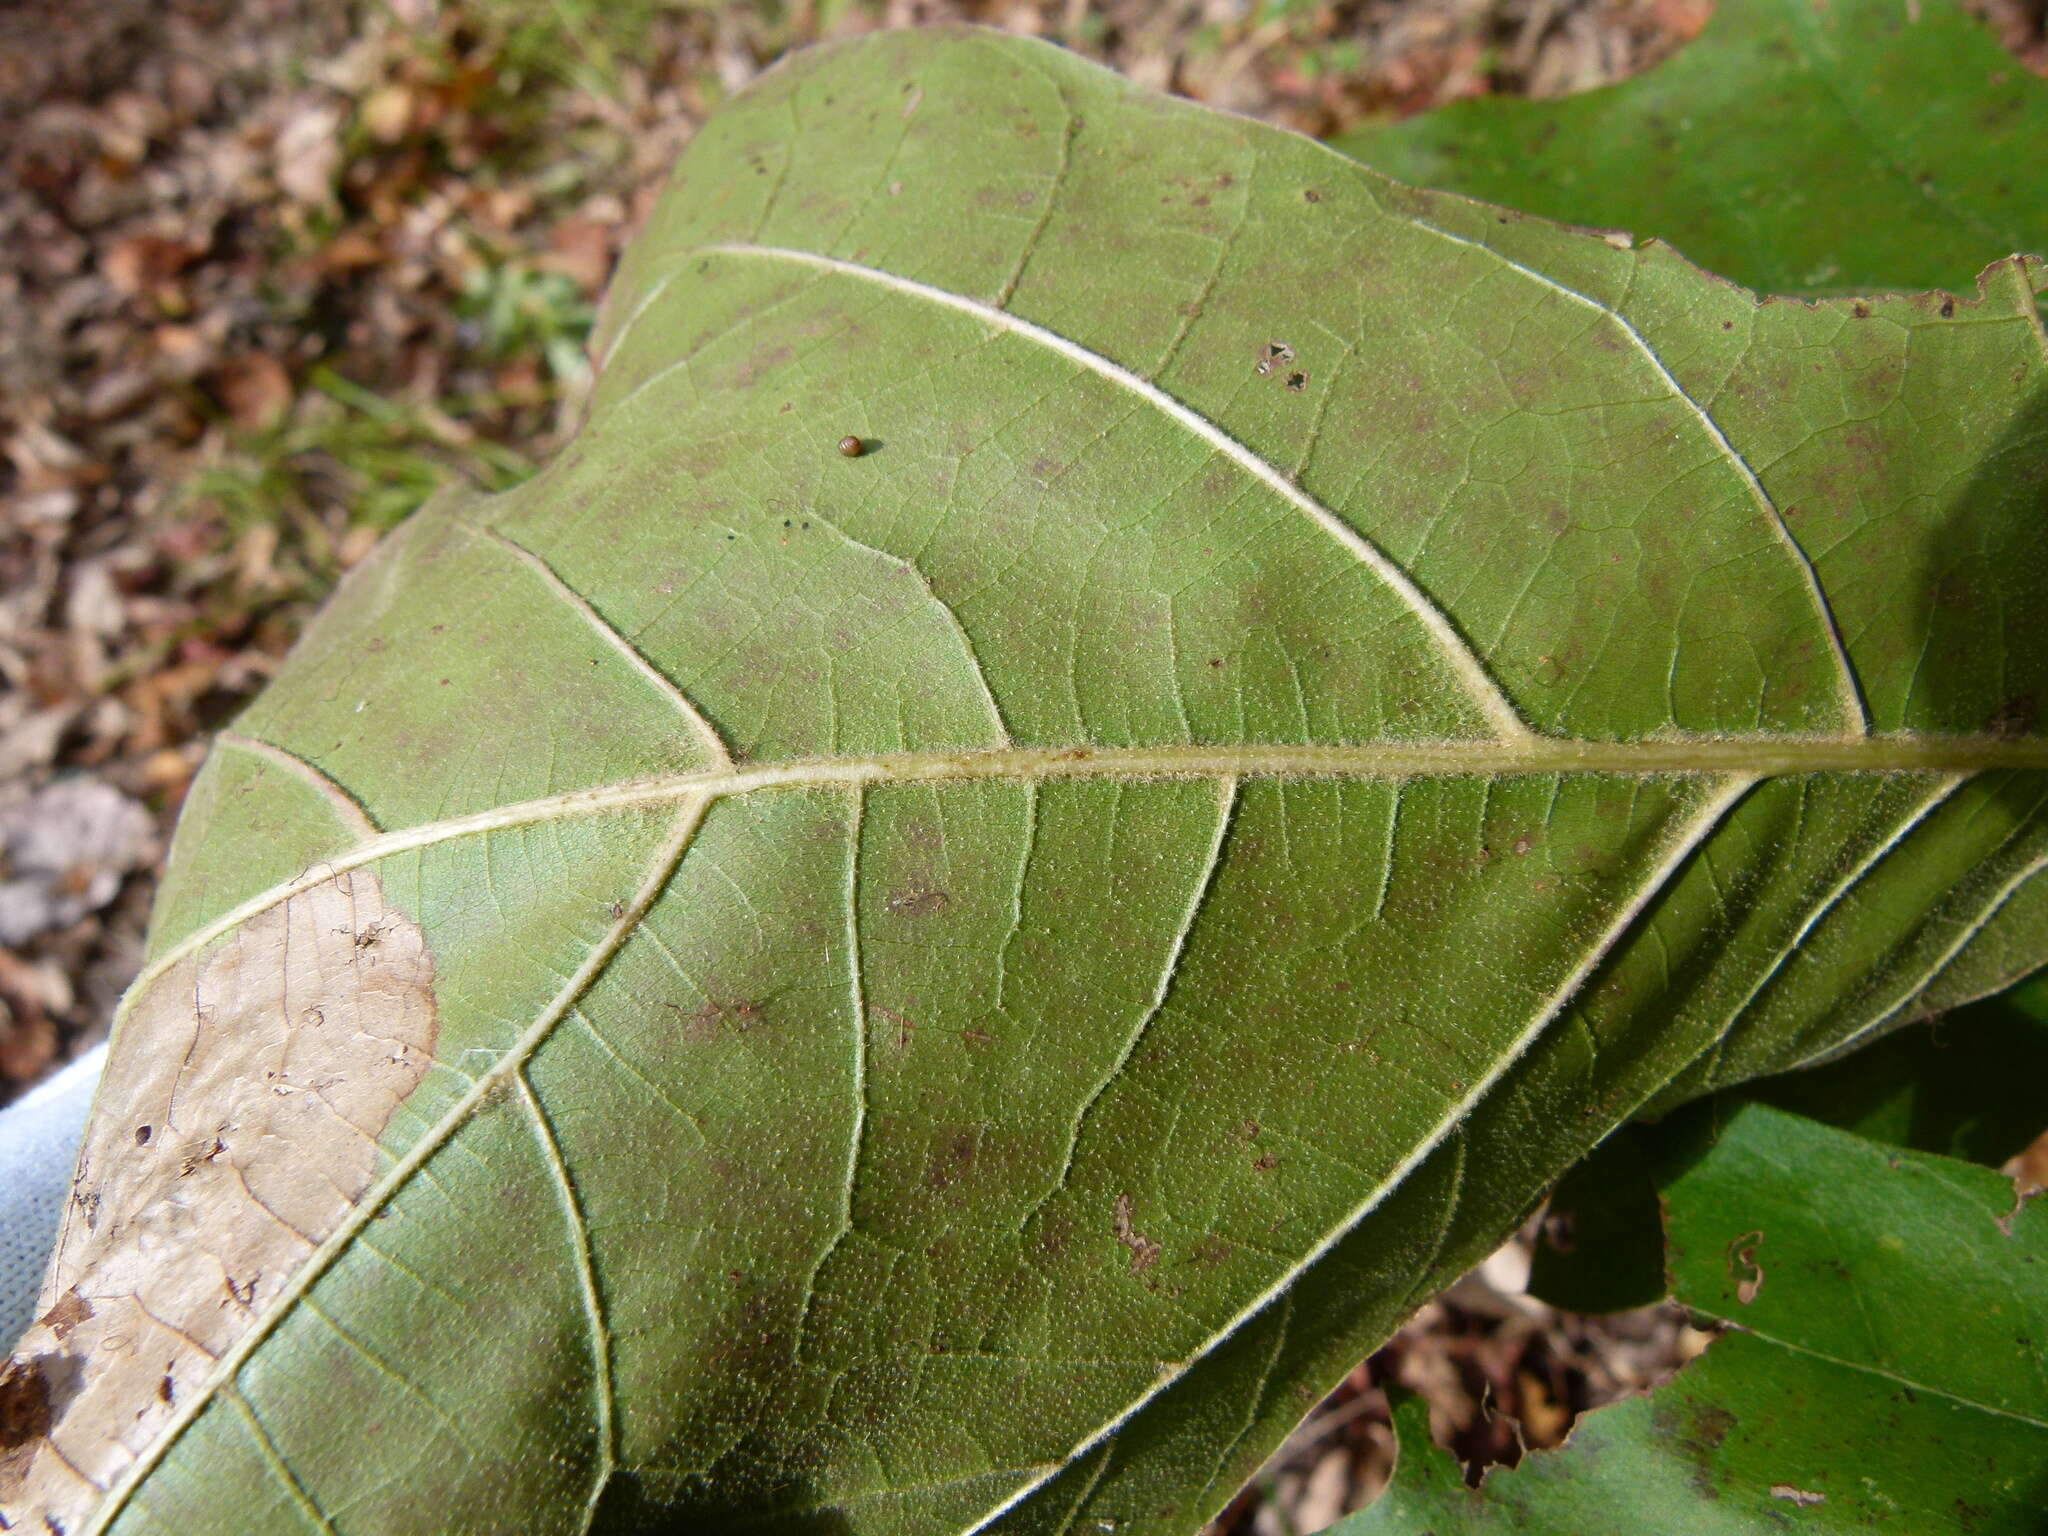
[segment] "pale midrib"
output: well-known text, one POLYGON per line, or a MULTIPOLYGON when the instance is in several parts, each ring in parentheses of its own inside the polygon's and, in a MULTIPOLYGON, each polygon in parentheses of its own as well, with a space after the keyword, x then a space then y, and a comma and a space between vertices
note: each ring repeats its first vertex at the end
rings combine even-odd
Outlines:
MULTIPOLYGON (((1450 618, 1378 545, 1221 427, 1143 377, 1093 349, 1000 307, 880 269, 806 250, 744 243, 711 244, 678 254, 677 262, 708 255, 781 262, 860 281, 968 316, 996 331, 1014 334, 1058 354, 1118 388, 1126 390, 1229 459, 1301 513, 1374 574, 1420 625, 1485 721, 1503 740, 1522 740, 1532 733, 1513 703, 1450 618)), ((672 278, 671 273, 643 300, 642 311, 672 278)))
MULTIPOLYGON (((351 1212, 314 1250, 235 1343, 219 1356, 206 1381, 191 1395, 181 1399, 171 1419, 109 1489, 84 1536, 104 1536, 137 1489, 200 1413, 234 1382, 243 1364, 301 1301, 395 1193, 444 1146, 455 1130, 496 1097, 525 1088, 525 1064, 634 932, 664 889, 690 846, 709 806, 707 796, 681 798, 673 823, 634 896, 541 1014, 459 1100, 363 1195, 351 1212)), ((123 1008, 142 991, 151 972, 145 971, 124 997, 123 1008)))
MULTIPOLYGON (((535 555, 493 530, 481 530, 525 561, 673 699, 719 762, 712 769, 573 791, 388 833, 352 822, 359 841, 342 854, 248 901, 175 945, 144 970, 127 997, 138 996, 154 978, 242 922, 348 870, 465 837, 582 816, 667 808, 683 811, 635 898, 552 1004, 443 1120, 450 1130, 507 1087, 525 1095, 558 1174, 567 1172, 523 1073, 529 1057, 656 902, 712 803, 722 798, 771 789, 846 788, 912 783, 1217 778, 1400 780, 1560 773, 1719 776, 1728 780, 1708 798, 1604 936, 1470 1097, 1476 1101, 1577 991, 1598 961, 1750 787, 1763 778, 1800 773, 1969 773, 1991 769, 2048 770, 2048 742, 1955 737, 1707 738, 1627 743, 1571 742, 1533 735, 1488 669, 1440 609, 1370 541, 1221 429, 1107 359, 996 307, 873 269, 806 251, 734 244, 688 253, 746 255, 803 263, 934 300, 997 327, 1039 340, 1148 399, 1211 442, 1313 518, 1387 582, 1419 618, 1501 739, 1481 742, 1347 747, 1227 746, 902 753, 736 766, 702 713, 535 555)), ((440 1147, 446 1134, 428 1136, 397 1163, 295 1279, 280 1308, 224 1357, 213 1381, 119 1483, 92 1529, 100 1531, 163 1453, 268 1334, 274 1317, 303 1297, 374 1211, 440 1147)), ((1841 672, 1845 706, 1864 718, 1857 686, 1817 578, 1747 465, 1629 324, 1607 307, 1511 261, 1516 268, 1613 319, 1634 339, 1731 460, 1802 563, 1841 672)), ((1107 1437, 1184 1372, 1183 1364, 1059 1460, 1035 1465, 1023 1487, 969 1529, 979 1531, 1107 1437)), ((1461 1107, 1285 1278, 1288 1284, 1406 1177, 1462 1117, 1461 1107)), ((1291 1300, 1282 1283, 1262 1295, 1190 1358, 1189 1365, 1278 1295, 1291 1300)), ((306 778, 303 761, 259 741, 245 747, 306 778)), ((612 344, 613 351, 667 282, 644 298, 612 344)), ((594 1289, 586 1288, 595 1328, 602 1328, 594 1289)))
POLYGON ((1577 773, 1630 776, 1725 775, 1766 778, 1818 772, 1879 773, 1970 773, 2005 769, 2048 770, 2048 739, 1891 735, 1872 737, 1703 737, 1624 742, 1577 741, 1533 736, 1519 740, 1337 746, 1249 744, 1104 748, 1017 748, 813 758, 712 769, 575 790, 370 837, 251 898, 178 942, 144 967, 124 998, 120 1014, 148 982, 233 927, 344 872, 456 839, 542 823, 778 789, 845 788, 933 782, 1190 779, 1196 778, 1405 780, 1446 777, 1498 777, 1577 773))
MULTIPOLYGON (((1688 819, 1673 830, 1659 856, 1600 933, 1586 947, 1579 963, 1538 1007, 1520 1032, 1461 1096, 1449 1103, 1435 1125, 1321 1237, 1182 1361, 1110 1417, 1097 1424, 1061 1458, 1060 1468, 1070 1465, 1116 1433, 1248 1321, 1290 1290, 1296 1281, 1344 1240, 1443 1143, 1553 1022, 1675 874, 1759 780, 1753 775, 1730 775, 1705 796, 1688 819)), ((1057 1475, 1057 1470, 1027 1480, 960 1532, 960 1536, 978 1536, 1057 1475)))
POLYGON ((1901 1010, 1910 1007, 1939 982, 1948 968, 1999 915, 2009 901, 2044 870, 2048 870, 2048 855, 2029 861, 1993 892, 1975 919, 1962 926, 1957 935, 1901 994, 1897 1003, 1862 1028, 1807 1055, 1791 1065, 1795 1068, 1811 1066, 1859 1047, 1901 1010))
MULTIPOLYGON (((731 767, 570 792, 369 838, 242 905, 182 940, 145 968, 125 996, 116 1020, 159 974, 250 917, 355 868, 442 842, 574 816, 663 808, 680 813, 637 894, 552 1004, 425 1138, 402 1156, 301 1268, 264 1318, 223 1355, 207 1383, 112 1486, 89 1531, 102 1534, 188 1424, 345 1249, 368 1218, 444 1143, 447 1133, 512 1082, 560 1017, 636 928, 660 894, 712 805, 722 798, 773 789, 856 788, 890 784, 1226 778, 1402 780, 1420 777, 1483 777, 1564 772, 1719 776, 1725 780, 1540 1018, 1552 1017, 1647 900, 1748 789, 1764 778, 1804 772, 1968 772, 1989 769, 2048 769, 2048 740, 1918 737, 1708 739, 1627 743, 1578 742, 1532 737, 1521 741, 1357 746, 1271 746, 1030 749, 892 754, 731 767)), ((970 1531, 979 1531, 1111 1433, 1187 1369, 1184 1363, 984 1516, 970 1531)), ((1462 1116, 1466 1103, 1328 1238, 1314 1257, 1362 1218, 1462 1116)), ((1243 1310, 1195 1359, 1273 1299, 1282 1284, 1243 1310)), ((1470 1097, 1475 1099, 1519 1056, 1526 1039, 1504 1055, 1470 1097)))
POLYGON ((1658 376, 1674 400, 1691 415, 1720 456, 1741 481, 1750 500, 1771 527, 1775 539, 1797 567, 1806 597, 1822 630, 1836 675, 1838 704, 1846 721, 1862 731, 1869 728, 1868 708, 1833 611, 1812 560, 1796 538, 1753 469, 1734 446, 1713 416, 1687 391, 1646 338, 1620 311, 1492 248, 1411 215, 1402 220, 1417 230, 1484 254, 1544 288, 1603 317, 1617 327, 1658 376))
POLYGON ((2009 1409, 1966 1396, 1954 1390, 1941 1388, 1874 1364, 1836 1356, 1773 1334, 1745 1327, 1740 1321, 1730 1319, 1734 1326, 1769 1344, 1848 1371, 1873 1376, 1969 1410, 1992 1415, 2038 1429, 2048 1430, 2048 1421, 2017 1410, 2009 1409))

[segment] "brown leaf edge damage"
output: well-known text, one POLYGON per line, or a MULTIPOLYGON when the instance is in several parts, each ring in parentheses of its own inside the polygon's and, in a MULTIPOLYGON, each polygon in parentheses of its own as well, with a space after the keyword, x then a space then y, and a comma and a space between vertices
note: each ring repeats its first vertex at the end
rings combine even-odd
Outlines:
POLYGON ((422 1083, 432 1061, 437 1032, 433 961, 418 925, 385 905, 375 876, 357 869, 307 889, 159 974, 134 1001, 99 1092, 39 1317, 0 1374, 0 1515, 8 1528, 63 1531, 81 1528, 112 1484, 360 1198, 378 1172, 378 1138, 401 1103, 422 1083))

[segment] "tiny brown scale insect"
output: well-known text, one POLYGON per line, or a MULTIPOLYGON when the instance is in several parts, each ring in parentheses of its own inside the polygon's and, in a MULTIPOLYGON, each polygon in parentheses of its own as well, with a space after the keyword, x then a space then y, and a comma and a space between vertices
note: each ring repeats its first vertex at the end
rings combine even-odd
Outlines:
POLYGON ((838 452, 842 455, 851 458, 861 456, 864 451, 864 445, 859 437, 852 435, 848 435, 840 439, 837 445, 838 452))

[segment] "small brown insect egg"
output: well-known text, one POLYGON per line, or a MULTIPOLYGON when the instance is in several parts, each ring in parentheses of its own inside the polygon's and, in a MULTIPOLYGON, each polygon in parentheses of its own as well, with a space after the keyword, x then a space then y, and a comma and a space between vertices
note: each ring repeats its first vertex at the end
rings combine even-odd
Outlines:
POLYGON ((838 453, 849 458, 861 456, 864 451, 864 446, 859 436, 849 435, 840 439, 837 445, 838 453))

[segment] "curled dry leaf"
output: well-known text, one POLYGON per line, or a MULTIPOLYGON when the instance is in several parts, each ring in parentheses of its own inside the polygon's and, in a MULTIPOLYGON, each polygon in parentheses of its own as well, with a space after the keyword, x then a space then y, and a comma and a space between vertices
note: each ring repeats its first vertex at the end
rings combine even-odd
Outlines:
POLYGON ((324 205, 332 201, 342 153, 341 134, 343 112, 333 104, 310 99, 294 106, 279 129, 273 148, 275 178, 280 188, 292 199, 306 205, 324 205))
POLYGON ((222 401, 235 427, 245 432, 260 432, 274 427, 284 418, 292 399, 292 384, 283 366, 269 354, 250 352, 227 358, 220 367, 219 385, 222 401))
POLYGON ((68 924, 105 905, 114 896, 124 876, 153 857, 158 845, 152 818, 141 805, 109 785, 84 777, 51 784, 0 813, 0 944, 17 945, 43 931, 68 924))

